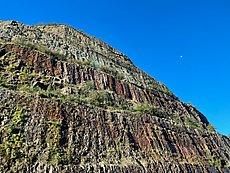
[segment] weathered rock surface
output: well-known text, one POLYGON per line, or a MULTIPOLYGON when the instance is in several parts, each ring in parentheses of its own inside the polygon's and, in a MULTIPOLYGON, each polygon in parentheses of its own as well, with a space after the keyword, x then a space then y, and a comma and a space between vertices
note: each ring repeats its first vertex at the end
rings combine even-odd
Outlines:
POLYGON ((0 172, 113 172, 163 172, 167 173, 190 172, 230 172, 230 139, 216 132, 203 114, 190 104, 183 103, 162 84, 133 65, 129 58, 100 40, 87 35, 68 26, 55 24, 49 25, 28 26, 14 21, 0 22, 0 154, 0 172))

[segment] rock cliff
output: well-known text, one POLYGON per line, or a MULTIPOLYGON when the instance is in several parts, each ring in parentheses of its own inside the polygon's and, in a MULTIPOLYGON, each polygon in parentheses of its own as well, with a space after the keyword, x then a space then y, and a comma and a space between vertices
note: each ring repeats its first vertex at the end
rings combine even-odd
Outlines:
POLYGON ((0 172, 61 172, 65 173, 74 172, 98 172, 102 173, 115 172, 127 173, 144 172, 174 173, 183 172, 230 172, 230 138, 217 133, 213 127, 202 113, 190 104, 186 104, 179 100, 167 87, 136 67, 128 57, 100 40, 65 25, 55 24, 28 26, 14 21, 0 22, 0 154, 0 172))

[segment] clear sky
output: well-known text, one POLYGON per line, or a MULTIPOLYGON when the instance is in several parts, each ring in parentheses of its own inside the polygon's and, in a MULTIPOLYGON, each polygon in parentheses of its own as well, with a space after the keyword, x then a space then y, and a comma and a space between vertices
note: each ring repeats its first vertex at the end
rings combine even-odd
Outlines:
POLYGON ((166 84, 172 92, 178 96, 183 102, 190 102, 198 108, 209 120, 217 129, 217 131, 226 135, 230 135, 230 0, 120 0, 67 0, 63 1, 57 0, 9 0, 11 1, 1 1, 0 20, 16 20, 26 24, 32 24, 52 22, 68 24, 102 40, 129 56, 136 65, 160 81, 166 84))

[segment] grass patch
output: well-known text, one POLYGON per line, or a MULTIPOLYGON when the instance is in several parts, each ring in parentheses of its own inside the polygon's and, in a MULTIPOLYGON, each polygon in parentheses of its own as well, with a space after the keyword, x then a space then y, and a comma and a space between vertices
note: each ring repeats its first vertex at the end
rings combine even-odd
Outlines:
POLYGON ((207 128, 210 132, 214 132, 215 131, 215 127, 211 124, 208 124, 207 128))
POLYGON ((100 65, 100 70, 115 77, 120 80, 124 79, 125 78, 124 75, 115 69, 111 68, 106 65, 102 65, 101 67, 100 65))
POLYGON ((155 108, 153 105, 142 103, 140 103, 136 105, 130 107, 130 111, 135 112, 136 112, 144 114, 151 114, 158 117, 163 118, 167 117, 167 115, 159 110, 160 109, 155 108))
POLYGON ((197 128, 201 128, 202 127, 200 123, 197 121, 189 119, 186 119, 185 121, 185 125, 190 127, 197 128))

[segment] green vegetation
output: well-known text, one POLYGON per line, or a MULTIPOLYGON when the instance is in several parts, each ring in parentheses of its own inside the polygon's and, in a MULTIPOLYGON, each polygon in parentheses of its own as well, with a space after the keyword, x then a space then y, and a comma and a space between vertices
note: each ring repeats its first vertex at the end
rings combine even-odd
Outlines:
POLYGON ((111 68, 106 65, 102 65, 100 68, 100 70, 108 74, 112 75, 118 79, 120 80, 124 79, 124 75, 116 70, 116 69, 111 68))
POLYGON ((24 143, 24 138, 23 134, 24 130, 24 126, 27 121, 27 117, 28 117, 26 113, 26 109, 22 107, 17 107, 15 112, 11 115, 11 123, 4 127, 6 133, 8 137, 4 142, 5 143, 0 144, 0 155, 5 157, 9 159, 9 160, 13 160, 21 158, 24 154, 21 149, 23 147, 24 143))
POLYGON ((94 60, 93 60, 91 61, 90 62, 90 66, 96 70, 100 69, 100 65, 101 66, 99 62, 94 60))
POLYGON ((3 78, 0 74, 0 87, 7 88, 9 88, 13 85, 8 83, 7 82, 5 79, 6 78, 3 78))
POLYGON ((47 146, 49 149, 49 154, 48 154, 46 159, 50 161, 53 164, 59 164, 61 160, 61 155, 59 150, 60 144, 61 134, 60 136, 61 130, 61 122, 57 120, 48 120, 47 123, 46 128, 47 126, 47 133, 45 141, 46 141, 47 146))
POLYGON ((109 93, 108 93, 105 91, 92 91, 89 93, 88 102, 88 103, 94 105, 99 106, 108 105, 106 106, 111 106, 115 105, 114 101, 110 97, 109 93))
MULTIPOLYGON (((156 109, 151 105, 147 104, 138 104, 134 106, 126 98, 122 97, 117 98, 116 103, 108 91, 97 90, 93 81, 88 81, 81 85, 75 86, 77 85, 69 85, 62 89, 53 86, 51 83, 52 78, 46 78, 39 74, 39 79, 45 82, 41 82, 37 81, 37 85, 33 82, 32 81, 37 78, 36 74, 25 68, 23 68, 19 71, 18 75, 20 79, 19 83, 16 90, 31 94, 36 95, 42 98, 49 98, 55 100, 59 100, 63 102, 80 103, 88 104, 93 105, 99 107, 111 107, 124 110, 129 110, 134 112, 143 113, 153 114, 160 117, 165 117, 165 115, 161 112, 156 109), (47 87, 41 87, 38 84, 40 84, 47 87)), ((0 85, 6 86, 5 78, 0 78, 0 85)), ((110 72, 107 67, 103 67, 104 71, 110 72)))
POLYGON ((123 110, 127 110, 131 109, 130 106, 134 104, 130 103, 130 100, 127 99, 123 96, 119 96, 116 101, 116 104, 118 108, 119 109, 123 110))
POLYGON ((1 80, 3 81, 0 81, 0 87, 4 88, 13 89, 16 87, 14 85, 9 83, 5 80, 1 80))
POLYGON ((155 110, 153 106, 148 104, 139 104, 137 105, 132 108, 131 109, 131 110, 142 113, 151 113, 155 110))
POLYGON ((179 117, 178 116, 175 120, 175 122, 181 124, 182 122, 181 118, 179 117))
MULTIPOLYGON (((24 92, 32 95, 36 95, 42 98, 48 98, 54 100, 59 100, 62 102, 69 102, 79 104, 88 104, 93 105, 99 107, 107 108, 112 107, 117 109, 128 110, 135 112, 141 113, 145 113, 154 114, 160 117, 166 117, 163 113, 157 110, 152 106, 147 104, 140 104, 133 106, 133 103, 123 97, 117 98, 115 103, 113 96, 109 91, 97 90, 93 81, 89 81, 83 84, 78 86, 69 84, 65 86, 62 86, 63 88, 56 87, 53 82, 53 77, 51 76, 47 77, 47 76, 41 73, 37 74, 31 69, 23 64, 17 72, 11 73, 7 71, 8 74, 0 79, 0 86, 5 87, 16 87, 15 90, 24 92), (13 80, 8 81, 4 80, 7 78, 12 78, 13 80), (35 83, 39 83, 43 86, 40 86, 35 83)), ((120 80, 124 78, 123 74, 112 68, 105 65, 95 64, 96 67, 98 65, 100 70, 113 76, 120 80)), ((52 53, 48 53, 48 49, 42 45, 36 45, 36 46, 31 43, 27 42, 22 39, 23 45, 28 45, 32 48, 51 55, 52 53)), ((67 58, 67 62, 74 64, 79 64, 85 66, 93 66, 88 61, 76 60, 72 58, 67 58)), ((13 59, 17 59, 15 56, 13 59)), ((14 68, 15 70, 16 64, 14 68)))
POLYGON ((48 125, 51 126, 51 127, 56 129, 59 130, 61 129, 61 123, 58 121, 53 121, 49 120, 51 121, 47 121, 48 125))
POLYGON ((13 42, 15 44, 19 44, 17 45, 28 47, 32 49, 34 49, 42 53, 44 53, 48 55, 53 57, 57 57, 61 59, 65 59, 65 54, 64 56, 63 52, 60 51, 60 52, 52 50, 48 48, 47 47, 47 46, 40 44, 36 44, 30 41, 25 39, 26 38, 16 38, 18 39, 14 39, 13 42))
POLYGON ((78 64, 84 66, 89 66, 90 64, 91 63, 87 60, 80 60, 72 58, 69 58, 68 57, 67 62, 73 64, 78 64))
POLYGON ((23 84, 24 84, 29 81, 32 81, 36 76, 36 74, 30 71, 28 70, 30 69, 22 68, 20 71, 20 80, 22 83, 23 84))
POLYGON ((152 85, 152 89, 163 92, 165 94, 173 97, 174 96, 172 92, 165 86, 160 82, 157 82, 157 81, 152 85), (164 86, 163 88, 162 90, 162 86, 164 86))
POLYGON ((185 125, 195 128, 201 128, 202 127, 201 124, 197 121, 196 120, 186 119, 185 121, 185 125))
POLYGON ((26 122, 27 116, 24 112, 25 109, 22 107, 17 107, 16 111, 12 114, 13 119, 11 120, 13 120, 13 124, 17 127, 20 127, 26 122))
POLYGON ((151 114, 161 118, 163 118, 167 117, 167 115, 158 109, 156 108, 152 105, 144 103, 140 103, 136 105, 135 105, 131 107, 130 106, 130 111, 144 114, 151 114))
POLYGON ((102 65, 100 68, 100 70, 104 72, 109 74, 112 73, 111 69, 106 65, 102 65))
POLYGON ((167 88, 165 88, 162 92, 166 94, 166 95, 173 96, 173 93, 167 88))
POLYGON ((220 157, 218 157, 211 155, 207 155, 207 157, 206 158, 209 163, 214 167, 219 169, 220 171, 222 167, 222 166, 220 157))
POLYGON ((211 124, 208 124, 207 128, 210 132, 214 132, 215 131, 215 127, 211 124))

